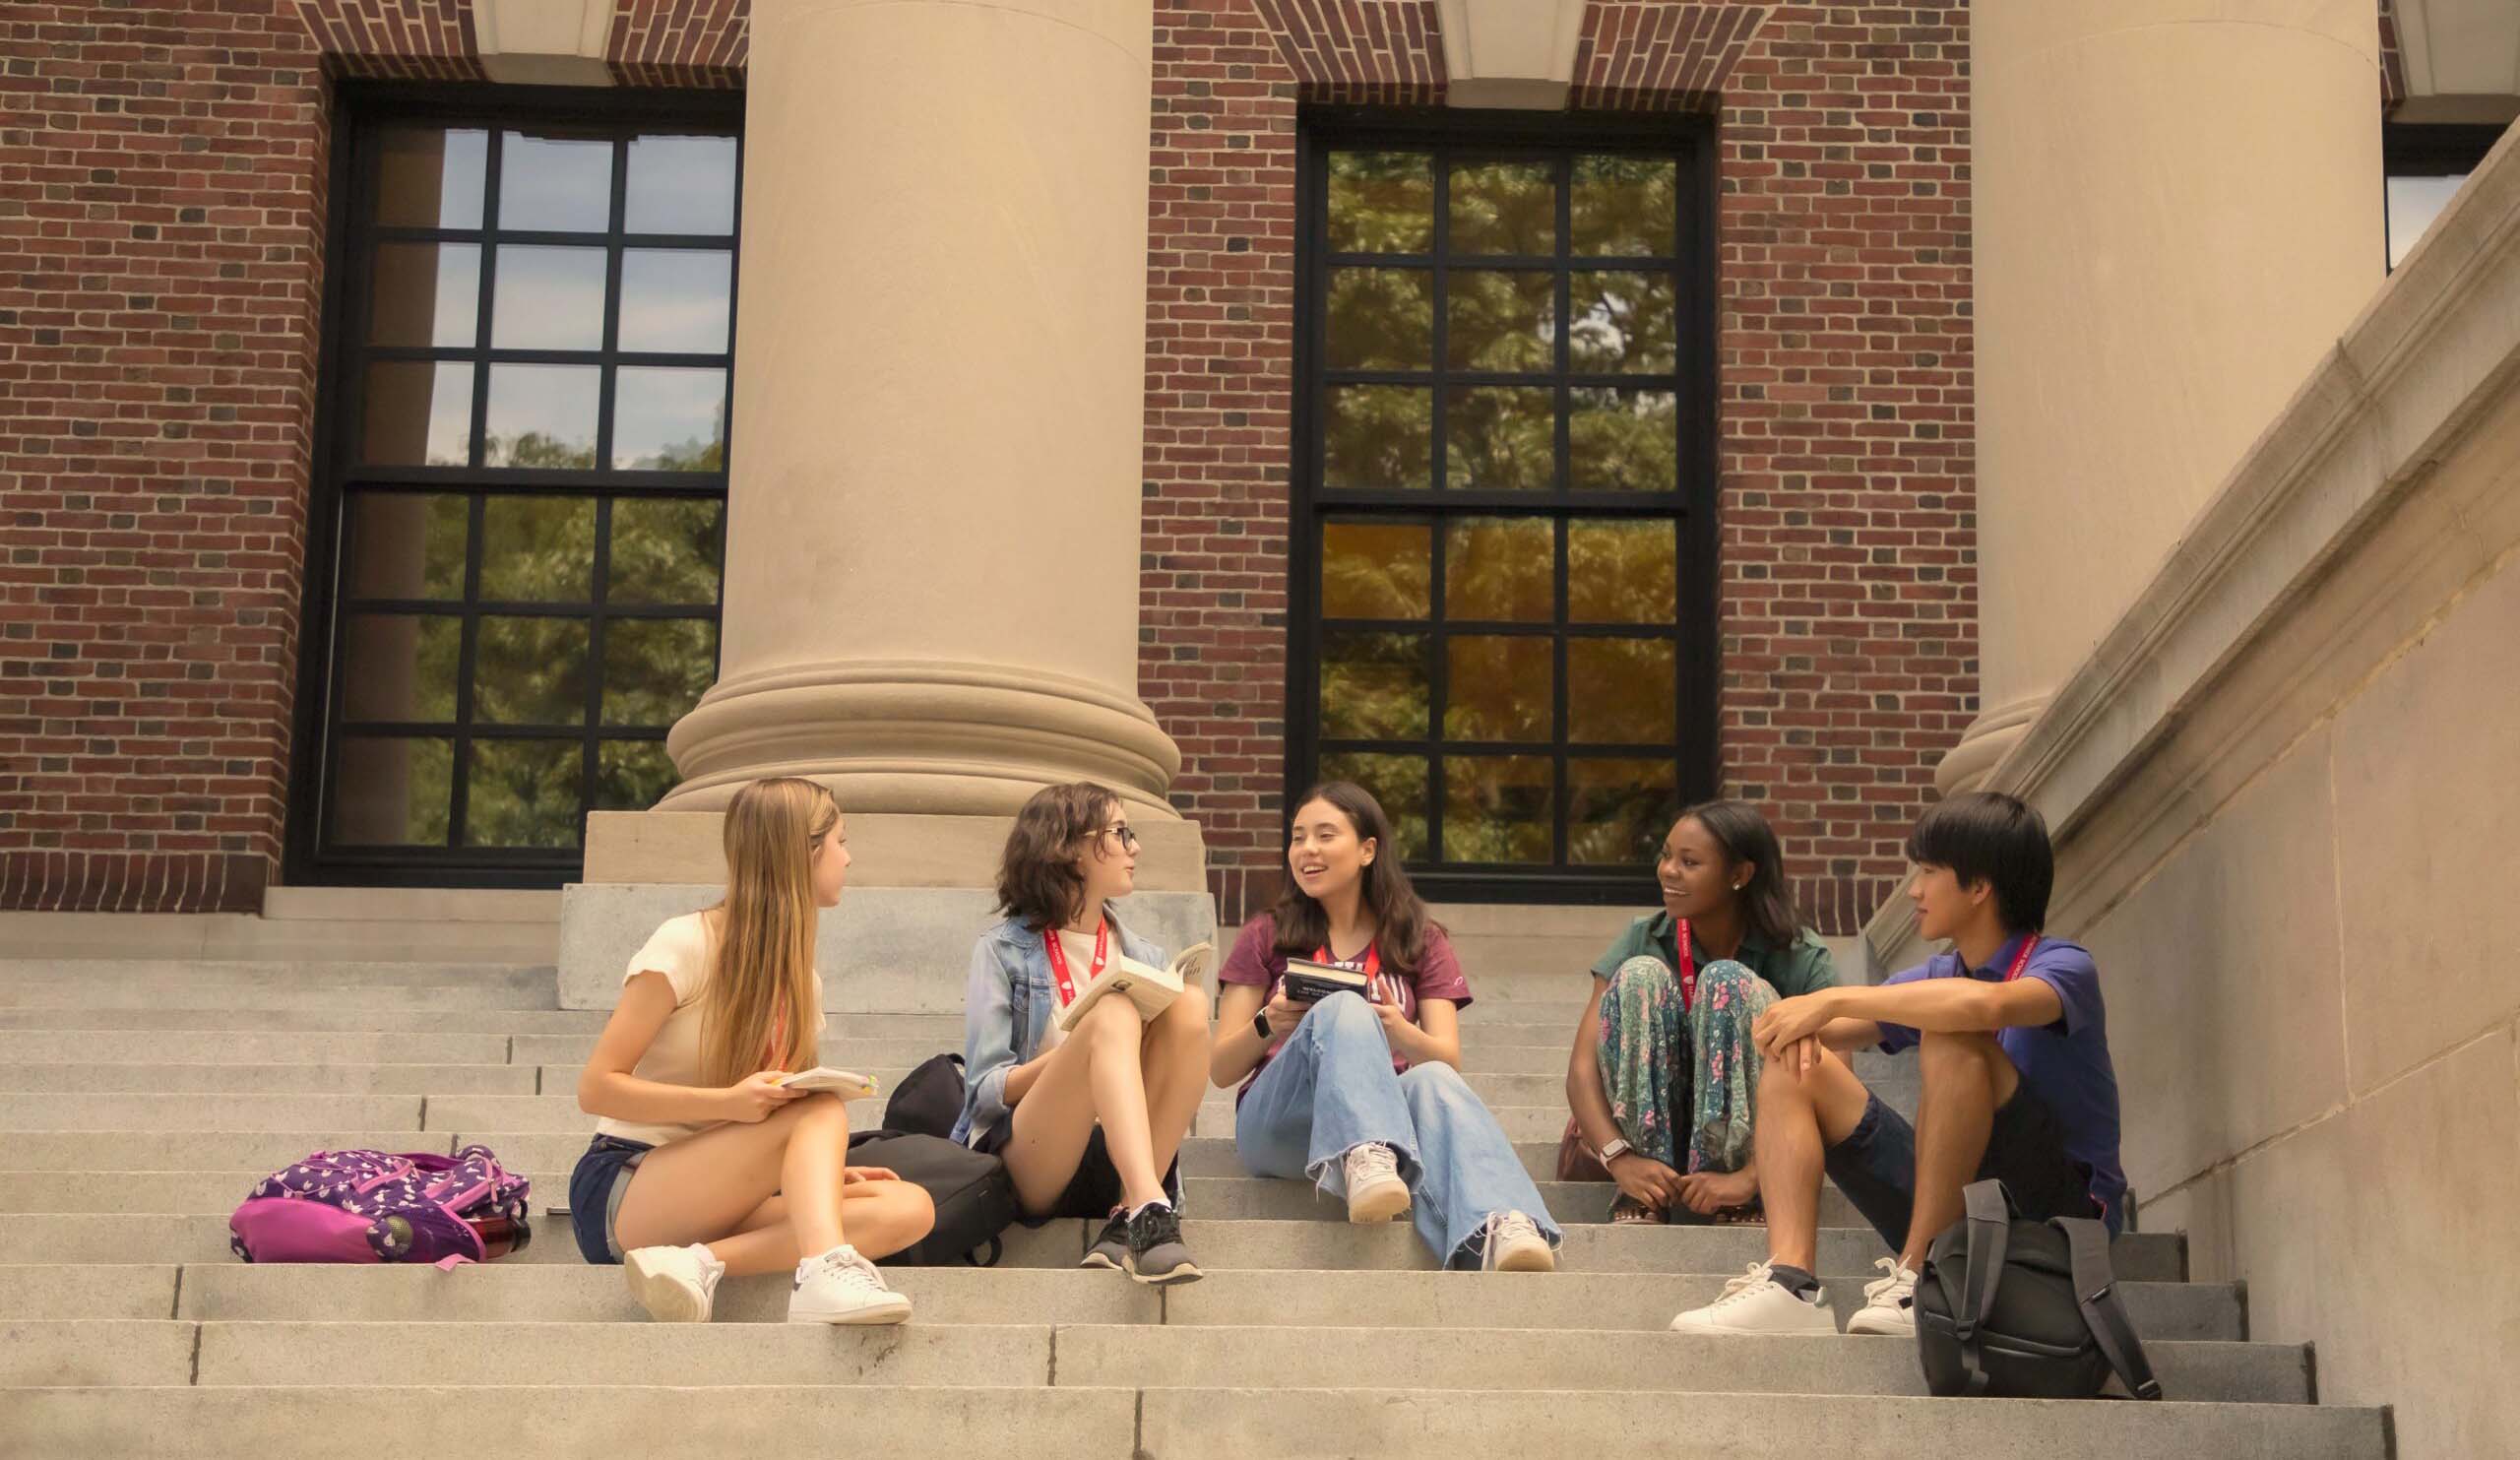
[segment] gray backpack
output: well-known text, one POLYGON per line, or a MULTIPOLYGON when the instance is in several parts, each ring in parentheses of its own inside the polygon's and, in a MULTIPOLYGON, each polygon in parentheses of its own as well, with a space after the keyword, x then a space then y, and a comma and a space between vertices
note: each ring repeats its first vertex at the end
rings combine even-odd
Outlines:
POLYGON ((1921 1361, 1929 1390, 1937 1396, 1982 1395, 2030 1398, 2084 1398, 2098 1396, 2113 1371, 2137 1399, 2156 1400, 2163 1395, 2112 1284, 2107 1228, 2097 1220, 2057 1218, 2043 1222, 2022 1218, 2000 1180, 1982 1180, 1964 1188, 1965 1218, 1934 1238, 1914 1296, 1921 1361))

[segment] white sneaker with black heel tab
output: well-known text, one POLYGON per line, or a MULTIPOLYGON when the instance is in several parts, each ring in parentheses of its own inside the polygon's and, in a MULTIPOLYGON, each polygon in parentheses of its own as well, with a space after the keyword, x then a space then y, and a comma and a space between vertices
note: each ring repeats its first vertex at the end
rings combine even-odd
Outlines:
POLYGON ((709 1322, 716 1289, 725 1270, 703 1243, 685 1246, 651 1246, 634 1249, 624 1254, 623 1267, 630 1294, 657 1322, 709 1322))
POLYGON ((1865 1305, 1849 1320, 1848 1333, 1914 1338, 1917 1331, 1913 1301, 1920 1274, 1901 1265, 1894 1258, 1879 1258, 1874 1265, 1889 1275, 1865 1286, 1865 1305))
POLYGON ((798 1264, 787 1317, 788 1323, 819 1323, 841 1325, 876 1325, 904 1323, 912 1314, 911 1299, 889 1289, 873 1263, 845 1243, 798 1264))
POLYGON ((1347 1152, 1344 1165, 1349 1221, 1354 1224, 1370 1225, 1393 1222, 1411 1210, 1412 1194, 1399 1173, 1396 1151, 1387 1144, 1367 1141, 1347 1152))
POLYGON ((1834 1334, 1838 1329, 1824 1290, 1816 1291, 1809 1301, 1800 1298, 1773 1279, 1771 1263, 1751 1264, 1744 1276, 1731 1279, 1715 1302, 1677 1314, 1669 1325, 1673 1332, 1700 1334, 1834 1334))

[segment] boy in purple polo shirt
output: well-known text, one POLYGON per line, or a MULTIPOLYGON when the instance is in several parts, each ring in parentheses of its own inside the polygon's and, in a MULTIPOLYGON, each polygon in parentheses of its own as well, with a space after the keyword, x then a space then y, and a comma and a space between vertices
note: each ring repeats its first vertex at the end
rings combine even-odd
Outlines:
POLYGON ((2119 1163, 2119 1108, 2096 965, 2081 945, 2042 935, 2054 870, 2045 820, 2014 796, 1982 792, 1946 799, 1920 821, 1906 849, 1917 869, 1909 888, 1924 938, 1950 941, 1952 949, 1876 986, 1836 987, 1779 1001, 1757 1019, 1752 1036, 1766 1059, 1756 1098, 1756 1161, 1770 1238, 1770 1260, 1730 1283, 1717 1302, 1675 1316, 1673 1330, 1706 1333, 1834 1332, 1837 1323, 1815 1276, 1819 1180, 1824 1171, 1900 1255, 1877 1262, 1888 1275, 1870 1285, 1848 1332, 1914 1336, 1913 1292, 1930 1241, 1963 1215, 1962 1188, 1974 1179, 2000 1178, 2028 1217, 2099 1217, 2119 1231, 2126 1183, 2119 1163), (1841 1053, 1869 1045, 1921 1053, 1922 1127, 1913 1128, 1858 1082, 1841 1053))

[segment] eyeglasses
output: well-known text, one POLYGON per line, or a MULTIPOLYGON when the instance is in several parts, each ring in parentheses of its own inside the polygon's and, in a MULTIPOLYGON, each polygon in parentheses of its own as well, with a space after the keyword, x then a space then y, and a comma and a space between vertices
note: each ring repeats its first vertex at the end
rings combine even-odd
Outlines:
POLYGON ((1125 821, 1102 829, 1102 834, 1116 839, 1125 852, 1135 852, 1140 845, 1138 837, 1125 821))

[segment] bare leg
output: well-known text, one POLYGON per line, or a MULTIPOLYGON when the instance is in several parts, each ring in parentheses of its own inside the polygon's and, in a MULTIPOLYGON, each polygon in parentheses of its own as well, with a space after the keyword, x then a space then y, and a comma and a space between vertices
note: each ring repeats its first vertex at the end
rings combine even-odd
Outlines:
POLYGON ((1132 1207, 1162 1196, 1161 1173, 1153 1168, 1145 1076, 1141 1063, 1145 1027, 1128 1000, 1112 997, 1090 1011, 1057 1048, 1012 1115, 1012 1137, 1003 1153, 1022 1207, 1033 1215, 1050 1210, 1075 1173, 1099 1117, 1105 1146, 1132 1207))
POLYGON ((1142 1043, 1142 1062, 1152 1139, 1151 1166, 1160 1174, 1170 1168, 1208 1087, 1209 1033, 1205 990, 1189 987, 1161 1016, 1148 1023, 1142 1043))
POLYGON ((1760 1190, 1768 1228, 1771 1262, 1815 1272, 1819 1195, 1826 1148, 1848 1138, 1862 1117, 1869 1092, 1833 1050, 1808 1074, 1796 1074, 1785 1060, 1766 1061, 1757 1088, 1754 1139, 1760 1190))
POLYGON ((1975 1179, 1987 1148, 1994 1111, 2011 1099, 2019 1084, 2018 1072, 1995 1040, 1985 1033, 1940 1034, 1923 1033, 1920 1048, 1922 1092, 1917 1126, 1917 1186, 1908 1238, 1899 1260, 1909 1270, 1921 1270, 1932 1238, 1963 1216, 1963 1186, 1975 1179))
POLYGON ((817 1095, 798 1100, 757 1122, 725 1122, 650 1152, 635 1170, 616 1218, 616 1233, 622 1248, 711 1242, 732 1236, 762 1204, 784 1189, 802 1197, 788 1205, 788 1220, 797 1241, 813 1253, 843 1242, 839 1190, 849 1126, 845 1108, 836 1096, 817 1095))
MULTIPOLYGON (((909 1181, 876 1181, 845 1185, 840 1192, 846 1227, 857 1251, 872 1261, 906 1249, 927 1235, 934 1225, 934 1207, 924 1189, 909 1181)), ((734 1235, 710 1242, 713 1255, 725 1265, 729 1276, 788 1271, 805 1258, 828 1249, 799 1244, 789 1222, 786 1197, 774 1195, 747 1217, 734 1235)))

